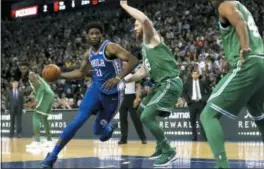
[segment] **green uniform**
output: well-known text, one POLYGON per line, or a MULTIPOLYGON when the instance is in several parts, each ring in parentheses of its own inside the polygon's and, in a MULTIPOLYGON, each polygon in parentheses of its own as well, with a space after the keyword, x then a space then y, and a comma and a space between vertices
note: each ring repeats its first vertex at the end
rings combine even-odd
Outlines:
POLYGON ((144 108, 154 105, 153 109, 159 110, 161 111, 160 116, 168 116, 174 107, 178 99, 182 92, 183 83, 179 77, 179 72, 176 61, 173 55, 168 48, 164 43, 160 43, 157 47, 153 48, 149 48, 143 44, 142 47, 143 60, 146 70, 149 74, 150 78, 156 82, 156 85, 151 91, 143 100, 140 106, 144 108))
POLYGON ((52 106, 54 99, 55 94, 54 93, 49 85, 38 75, 38 79, 40 80, 40 86, 37 87, 35 86, 29 81, 30 84, 32 89, 35 96, 35 100, 37 104, 35 109, 35 113, 33 115, 33 123, 34 137, 35 141, 40 142, 40 123, 42 123, 44 127, 45 133, 48 141, 51 141, 51 137, 50 128, 48 121, 48 116, 51 112, 52 106))
POLYGON ((244 19, 247 24, 248 32, 250 43, 251 53, 250 51, 246 57, 245 55, 245 61, 243 65, 239 67, 240 43, 235 27, 231 27, 223 28, 220 23, 220 26, 223 46, 227 60, 231 66, 230 70, 227 74, 217 85, 208 101, 207 109, 211 108, 233 119, 235 119, 242 107, 247 106, 250 113, 254 116, 255 120, 259 120, 264 118, 264 106, 263 108, 264 99, 264 47, 262 39, 258 31, 258 29, 250 12, 242 4, 238 2, 237 4, 237 8, 242 14, 244 19))
POLYGON ((39 76, 38 77, 41 83, 39 87, 34 87, 34 85, 29 81, 34 93, 36 102, 37 103, 35 111, 40 114, 47 116, 51 111, 51 110, 55 95, 50 86, 46 81, 39 76))
POLYGON ((161 166, 167 164, 176 159, 176 151, 170 145, 165 136, 163 131, 156 120, 156 116, 160 116, 165 117, 169 116, 177 101, 182 92, 183 87, 183 83, 179 77, 179 72, 176 61, 173 55, 165 44, 161 42, 159 45, 154 48, 150 48, 143 44, 142 47, 143 60, 145 68, 149 75, 156 83, 154 87, 146 97, 142 101, 138 111, 141 113, 141 121, 150 131, 157 141, 156 151, 149 157, 152 159, 156 158, 158 159, 154 162, 154 166, 161 166))
POLYGON ((216 168, 229 168, 229 165, 224 143, 225 142, 224 135, 219 118, 224 115, 232 119, 235 119, 241 110, 242 107, 247 106, 249 111, 253 117, 258 128, 262 136, 264 142, 264 116, 263 112, 264 94, 264 50, 263 43, 251 14, 244 6, 237 1, 227 1, 223 3, 232 3, 236 5, 236 7, 241 13, 246 23, 250 42, 250 48, 253 50, 245 57, 245 61, 241 67, 239 63, 240 55, 240 41, 236 32, 235 28, 231 26, 224 28, 220 26, 223 46, 227 60, 232 67, 225 77, 222 78, 215 88, 206 105, 200 117, 209 144, 216 160, 216 168))

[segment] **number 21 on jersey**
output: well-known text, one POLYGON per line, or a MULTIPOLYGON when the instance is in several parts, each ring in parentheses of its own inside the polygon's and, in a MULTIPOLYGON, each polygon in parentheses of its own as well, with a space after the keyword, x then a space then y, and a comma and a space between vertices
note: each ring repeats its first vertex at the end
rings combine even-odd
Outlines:
POLYGON ((102 73, 101 69, 95 69, 96 76, 98 77, 102 77, 102 73))

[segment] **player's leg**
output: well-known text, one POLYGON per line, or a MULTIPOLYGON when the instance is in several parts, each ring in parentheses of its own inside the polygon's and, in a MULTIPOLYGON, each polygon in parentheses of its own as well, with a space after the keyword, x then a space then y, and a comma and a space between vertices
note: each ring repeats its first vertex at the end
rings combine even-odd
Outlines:
POLYGON ((120 125, 121 133, 121 138, 119 142, 117 143, 120 144, 125 144, 127 143, 128 131, 128 118, 127 120, 128 112, 128 105, 126 101, 127 96, 125 96, 125 98, 120 107, 119 112, 120 125))
MULTIPOLYGON (((251 114, 253 119, 254 119, 257 126, 261 135, 262 140, 264 143, 264 84, 263 87, 258 90, 250 99, 247 105, 248 110, 250 114, 251 114)), ((262 80, 263 82, 264 80, 264 79, 262 80)))
POLYGON ((148 106, 146 107, 143 112, 141 116, 141 122, 148 128, 151 133, 155 138, 157 143, 156 150, 151 156, 150 159, 155 159, 161 157, 162 154, 165 153, 170 153, 174 151, 174 150, 170 145, 168 142, 167 138, 165 137, 164 132, 160 127, 158 121, 157 123, 156 117, 161 113, 158 109, 157 111, 158 106, 154 104, 150 106, 148 106))
POLYGON ((132 107, 131 105, 132 108, 129 109, 129 112, 133 123, 137 133, 142 142, 142 144, 146 144, 146 136, 144 130, 143 125, 140 120, 140 118, 137 113, 137 111, 136 113, 137 109, 132 107))
POLYGON ((48 141, 52 141, 50 130, 50 126, 48 120, 48 116, 42 115, 41 118, 41 123, 42 123, 44 127, 45 133, 47 140, 48 141))
POLYGON ((95 108, 96 110, 99 104, 98 92, 96 88, 97 87, 91 86, 87 91, 82 102, 80 106, 77 114, 73 121, 69 124, 67 126, 63 131, 60 137, 51 153, 48 154, 45 160, 41 163, 42 168, 51 168, 57 159, 57 156, 59 153, 63 148, 74 136, 79 129, 86 121, 91 115, 93 112, 95 108))
POLYGON ((246 61, 244 65, 240 67, 235 68, 228 73, 217 85, 209 99, 207 104, 205 108, 202 113, 200 118, 205 131, 207 139, 216 160, 217 168, 228 168, 229 166, 224 143, 224 135, 219 119, 220 115, 224 115, 232 119, 235 119, 243 106, 245 106, 252 94, 257 90, 258 86, 256 85, 259 77, 259 70, 256 66, 256 64, 250 64, 253 62, 246 61))
POLYGON ((44 127, 46 137, 48 142, 47 143, 48 146, 50 143, 49 141, 51 141, 50 126, 48 122, 48 116, 51 112, 52 105, 54 97, 54 94, 52 93, 45 93, 42 100, 43 100, 41 104, 40 102, 36 108, 36 112, 40 114, 41 115, 40 118, 41 122, 44 127))
MULTIPOLYGON (((156 92, 156 87, 155 87, 151 89, 150 92, 146 95, 148 96, 145 96, 137 109, 137 113, 138 117, 142 118, 140 117, 142 116, 144 109, 145 111, 146 106, 155 94, 156 92)), ((156 147, 154 153, 151 155, 150 155, 149 159, 155 159, 161 156, 162 152, 162 151, 157 141, 156 143, 156 147)), ((141 123, 143 124, 142 121, 141 123)))
POLYGON ((33 133, 34 131, 33 142, 25 147, 29 148, 38 148, 40 145, 40 117, 41 115, 35 111, 33 115, 33 133))
POLYGON ((213 109, 209 106, 209 105, 205 107, 200 117, 207 139, 216 160, 217 166, 217 167, 221 168, 228 168, 229 166, 227 157, 225 149, 224 141, 224 134, 219 120, 222 115, 217 111, 213 109))
POLYGON ((156 89, 155 94, 148 103, 141 116, 141 120, 144 125, 148 128, 157 141, 157 146, 162 152, 161 156, 155 161, 154 166, 163 166, 168 164, 172 161, 176 159, 176 153, 175 149, 171 147, 167 139, 164 134, 164 131, 160 128, 159 124, 156 120, 156 117, 159 116, 164 117, 168 117, 172 111, 182 91, 182 86, 183 86, 182 82, 180 78, 176 78, 172 79, 169 79, 165 82, 158 85, 156 89))
POLYGON ((100 97, 102 108, 99 113, 94 126, 94 130, 101 135, 99 139, 104 142, 105 141, 109 140, 111 138, 114 131, 118 126, 117 123, 112 123, 112 120, 118 111, 123 101, 124 97, 124 88, 122 84, 120 84, 119 91, 117 94, 107 95, 101 94, 100 97))
POLYGON ((41 123, 40 116, 42 115, 38 114, 40 113, 34 112, 33 117, 33 125, 34 135, 34 139, 36 142, 40 142, 40 121, 41 123))

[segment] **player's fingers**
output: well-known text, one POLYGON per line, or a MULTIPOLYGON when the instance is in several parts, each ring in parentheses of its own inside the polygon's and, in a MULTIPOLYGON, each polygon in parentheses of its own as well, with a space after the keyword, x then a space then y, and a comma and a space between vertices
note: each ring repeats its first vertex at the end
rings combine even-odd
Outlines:
POLYGON ((108 89, 108 82, 107 80, 104 84, 104 88, 107 89, 108 89))
POLYGON ((111 80, 109 80, 107 84, 106 89, 111 89, 113 85, 113 84, 111 80))
POLYGON ((112 81, 111 81, 109 85, 109 89, 112 89, 114 85, 112 81))

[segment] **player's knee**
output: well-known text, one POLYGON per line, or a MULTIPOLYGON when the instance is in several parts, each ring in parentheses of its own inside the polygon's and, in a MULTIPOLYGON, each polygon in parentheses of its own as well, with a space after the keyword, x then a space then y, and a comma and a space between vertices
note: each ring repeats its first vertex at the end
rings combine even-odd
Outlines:
POLYGON ((139 106, 136 111, 139 116, 141 116, 141 115, 144 110, 144 108, 143 108, 140 106, 139 106))
POLYGON ((143 112, 140 117, 141 122, 144 124, 146 124, 150 119, 150 118, 147 114, 143 112))
POLYGON ((202 112, 200 116, 200 120, 203 126, 205 124, 208 119, 208 114, 209 112, 207 108, 205 108, 202 112))
POLYGON ((140 121, 144 124, 146 120, 146 116, 144 116, 143 113, 140 117, 140 121))

